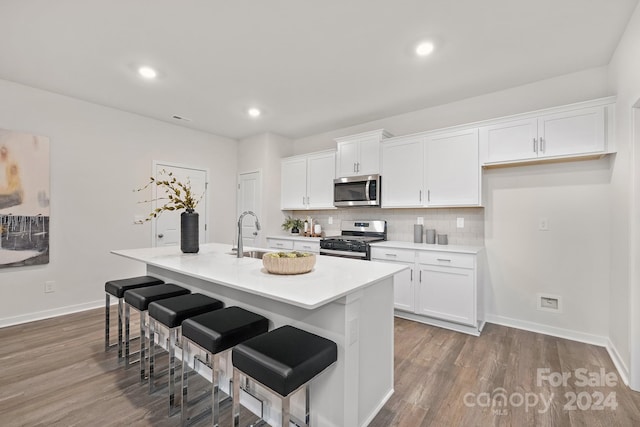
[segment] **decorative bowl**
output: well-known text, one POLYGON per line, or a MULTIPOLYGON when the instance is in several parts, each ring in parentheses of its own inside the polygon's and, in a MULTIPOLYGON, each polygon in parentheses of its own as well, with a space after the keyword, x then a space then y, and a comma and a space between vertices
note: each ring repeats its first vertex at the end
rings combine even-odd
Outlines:
POLYGON ((262 259, 263 265, 268 272, 274 274, 288 275, 308 273, 312 270, 316 262, 316 258, 315 254, 294 251, 292 252, 274 252, 265 254, 262 259))

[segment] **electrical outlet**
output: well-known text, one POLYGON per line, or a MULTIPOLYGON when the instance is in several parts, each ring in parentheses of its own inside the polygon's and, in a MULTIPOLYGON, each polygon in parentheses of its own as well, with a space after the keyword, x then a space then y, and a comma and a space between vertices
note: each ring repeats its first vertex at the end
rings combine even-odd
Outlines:
POLYGON ((537 302, 537 309, 543 311, 555 312, 556 313, 562 312, 562 302, 561 297, 557 295, 543 294, 537 294, 538 299, 537 302))
POLYGON ((330 216, 328 218, 328 224, 331 225, 333 224, 333 218, 334 217, 330 216))
POLYGON ((44 287, 44 292, 46 293, 50 293, 55 292, 55 281, 46 281, 44 287))
POLYGON ((543 217, 539 219, 539 225, 538 227, 540 231, 547 231, 549 230, 549 226, 548 219, 545 217, 543 217))
POLYGON ((464 228, 464 219, 463 217, 459 217, 458 219, 457 217, 457 228, 464 228))
POLYGON ((424 217, 417 217, 417 221, 416 224, 421 225, 425 224, 424 223, 424 217))

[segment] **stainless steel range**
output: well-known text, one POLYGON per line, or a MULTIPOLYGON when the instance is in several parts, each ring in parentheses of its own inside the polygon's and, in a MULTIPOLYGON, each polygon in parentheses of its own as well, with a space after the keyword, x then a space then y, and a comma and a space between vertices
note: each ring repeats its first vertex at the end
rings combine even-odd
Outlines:
POLYGON ((325 237, 320 242, 320 254, 325 255, 370 260, 370 243, 387 240, 387 223, 383 220, 349 220, 341 222, 341 235, 325 237))

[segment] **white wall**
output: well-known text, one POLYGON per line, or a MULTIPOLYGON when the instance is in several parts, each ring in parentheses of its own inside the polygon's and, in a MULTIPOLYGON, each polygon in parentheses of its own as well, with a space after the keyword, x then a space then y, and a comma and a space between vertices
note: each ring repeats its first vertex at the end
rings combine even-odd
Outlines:
POLYGON ((352 126, 294 140, 294 153, 300 154, 334 148, 336 147, 334 138, 366 131, 383 128, 397 136, 489 119, 602 97, 612 94, 607 90, 607 67, 600 67, 488 94, 464 100, 352 126))
MULTIPOLYGON (((634 156, 638 158, 639 147, 632 142, 632 108, 640 99, 640 22, 640 5, 633 15, 610 63, 610 86, 617 95, 617 103, 616 107, 618 150, 612 175, 611 196, 611 277, 610 300, 611 314, 609 336, 612 344, 617 351, 626 370, 630 365, 630 313, 629 304, 631 295, 638 296, 638 288, 640 281, 638 274, 638 242, 640 238, 640 224, 637 210, 632 211, 632 198, 635 194, 636 200, 640 201, 640 188, 638 184, 640 177, 640 163, 632 163, 634 156), (631 242, 635 242, 635 257, 632 265, 630 256, 631 242), (636 276, 630 279, 630 269, 634 265, 636 276), (630 293, 630 287, 634 287, 635 292, 630 293), (633 185, 634 179, 636 184, 635 189, 633 185)), ((636 317, 640 312, 640 303, 637 299, 633 301, 636 317)), ((639 346, 639 331, 635 323, 635 335, 631 336, 639 346)))
POLYGON ((0 80, 0 127, 43 135, 50 138, 51 156, 51 196, 50 263, 42 266, 0 269, 0 326, 82 309, 104 303, 104 282, 110 279, 130 276, 144 273, 143 265, 108 254, 111 249, 145 247, 151 244, 151 225, 133 225, 134 216, 148 214, 150 206, 137 204, 141 195, 132 191, 146 182, 152 172, 152 160, 162 160, 208 168, 210 172, 210 241, 228 242, 232 240, 235 214, 235 181, 228 178, 236 176, 237 148, 235 140, 215 136, 51 93, 0 80), (55 280, 58 288, 54 293, 44 293, 44 281, 55 280))
MULTIPOLYGON (((609 226, 611 222, 610 197, 611 166, 608 159, 593 161, 520 167, 485 171, 483 191, 485 195, 484 230, 488 258, 487 313, 490 321, 601 344, 605 344, 609 329, 609 226), (565 307, 562 314, 542 312, 536 309, 537 294, 545 292, 560 295, 565 307), (539 217, 548 217, 550 230, 544 233, 537 230, 539 217)), ((483 120, 612 95, 607 83, 607 67, 601 67, 439 106, 296 140, 293 150, 298 154, 336 147, 332 138, 384 127, 396 136, 483 120)))
POLYGON ((259 235, 260 246, 266 247, 266 236, 280 234, 281 230, 281 225, 285 217, 284 213, 280 209, 280 192, 281 158, 292 155, 292 140, 270 133, 265 133, 240 140, 238 146, 238 173, 250 172, 260 170, 262 171, 262 202, 260 219, 262 230, 259 235))

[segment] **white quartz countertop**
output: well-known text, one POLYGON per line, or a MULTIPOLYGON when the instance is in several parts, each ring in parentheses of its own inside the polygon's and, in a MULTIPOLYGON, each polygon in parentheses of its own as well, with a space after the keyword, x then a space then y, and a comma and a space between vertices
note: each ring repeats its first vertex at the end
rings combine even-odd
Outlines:
POLYGON ((284 239, 288 240, 305 241, 314 241, 318 242, 323 238, 319 237, 307 237, 294 234, 284 234, 280 235, 274 235, 268 236, 265 238, 270 239, 284 239))
MULTIPOLYGON (((407 268, 406 266, 388 263, 348 259, 328 256, 317 256, 315 268, 309 273, 297 275, 276 275, 268 273, 263 267, 262 260, 247 257, 239 258, 231 254, 231 245, 214 243, 200 245, 200 252, 196 254, 183 254, 177 246, 135 249, 113 250, 111 253, 164 269, 297 306, 308 309, 314 309, 389 277, 407 268)), ((246 247, 245 250, 255 249, 246 247)))
POLYGON ((482 246, 471 246, 449 245, 443 245, 419 243, 400 241, 384 241, 380 242, 372 243, 371 246, 374 247, 390 248, 405 249, 428 251, 452 252, 459 253, 477 254, 485 248, 482 246))

